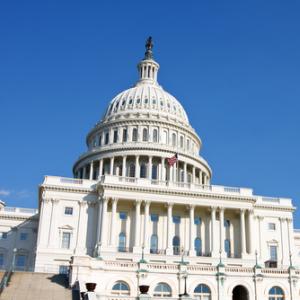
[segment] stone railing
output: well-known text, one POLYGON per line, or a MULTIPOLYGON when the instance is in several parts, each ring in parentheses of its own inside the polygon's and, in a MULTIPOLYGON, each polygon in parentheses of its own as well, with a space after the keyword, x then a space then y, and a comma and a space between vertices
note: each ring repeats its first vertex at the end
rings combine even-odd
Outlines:
POLYGON ((21 214, 25 214, 34 215, 38 213, 38 209, 25 208, 13 207, 4 207, 2 210, 2 212, 9 213, 21 214))

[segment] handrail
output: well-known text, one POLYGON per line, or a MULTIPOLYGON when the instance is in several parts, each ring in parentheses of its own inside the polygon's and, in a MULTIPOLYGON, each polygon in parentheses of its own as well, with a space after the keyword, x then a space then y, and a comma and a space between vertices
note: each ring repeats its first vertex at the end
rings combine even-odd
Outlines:
POLYGON ((0 286, 0 295, 7 286, 8 282, 9 282, 13 272, 12 271, 11 269, 10 271, 6 271, 1 281, 0 286))

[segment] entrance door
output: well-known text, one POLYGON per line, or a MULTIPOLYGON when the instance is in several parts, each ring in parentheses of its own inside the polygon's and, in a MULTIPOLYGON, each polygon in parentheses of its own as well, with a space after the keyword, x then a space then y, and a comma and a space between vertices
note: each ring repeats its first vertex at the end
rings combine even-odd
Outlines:
POLYGON ((232 300, 249 300, 248 290, 243 286, 241 285, 236 286, 233 290, 232 295, 232 300))

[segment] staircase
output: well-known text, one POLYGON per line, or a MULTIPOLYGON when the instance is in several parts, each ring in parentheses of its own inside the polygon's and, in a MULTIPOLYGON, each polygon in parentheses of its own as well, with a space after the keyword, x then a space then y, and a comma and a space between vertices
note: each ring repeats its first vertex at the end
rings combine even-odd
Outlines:
POLYGON ((68 289, 68 284, 67 280, 65 276, 60 274, 46 274, 42 273, 20 272, 15 272, 12 276, 8 285, 4 290, 0 296, 0 300, 61 300, 71 300, 76 298, 72 298, 72 290, 68 289))

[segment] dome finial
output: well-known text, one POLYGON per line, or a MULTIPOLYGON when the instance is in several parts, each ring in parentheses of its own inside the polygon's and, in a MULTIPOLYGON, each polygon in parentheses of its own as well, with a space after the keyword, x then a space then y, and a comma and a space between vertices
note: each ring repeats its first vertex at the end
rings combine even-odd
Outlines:
POLYGON ((145 45, 146 49, 145 55, 145 59, 151 59, 153 58, 152 51, 153 45, 152 38, 150 35, 147 40, 145 45))

